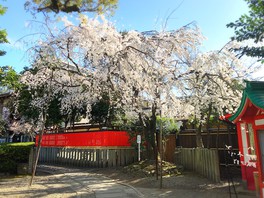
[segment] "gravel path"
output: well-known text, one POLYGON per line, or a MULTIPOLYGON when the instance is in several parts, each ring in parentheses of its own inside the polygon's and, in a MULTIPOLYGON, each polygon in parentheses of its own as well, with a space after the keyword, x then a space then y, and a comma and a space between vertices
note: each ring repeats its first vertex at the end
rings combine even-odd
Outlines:
MULTIPOLYGON (((209 198, 213 197, 215 198, 230 197, 228 186, 228 183, 224 182, 216 184, 211 182, 208 180, 192 173, 186 173, 176 177, 167 177, 163 178, 163 188, 159 189, 159 181, 152 177, 141 177, 137 175, 126 174, 119 170, 115 169, 81 169, 40 165, 37 170, 33 185, 29 187, 30 176, 20 176, 16 177, 6 176, 1 176, 0 181, 0 197, 7 198, 49 197, 52 198, 88 197, 105 198, 116 198, 120 197, 125 198, 143 197, 150 198, 166 197, 189 198, 194 197, 209 198)), ((237 183, 236 183, 237 198, 254 198, 256 193, 245 190, 237 183)), ((233 193, 231 197, 236 197, 233 193)))
POLYGON ((40 198, 38 197, 63 198, 77 197, 100 198, 111 198, 124 197, 135 198, 144 196, 141 193, 131 186, 127 184, 123 184, 112 179, 97 173, 93 172, 97 170, 89 169, 90 170, 70 168, 50 166, 40 165, 42 166, 38 166, 37 173, 32 186, 29 186, 31 176, 19 176, 15 177, 7 176, 3 176, 0 180, 0 197, 7 198, 24 198, 33 197, 40 198))

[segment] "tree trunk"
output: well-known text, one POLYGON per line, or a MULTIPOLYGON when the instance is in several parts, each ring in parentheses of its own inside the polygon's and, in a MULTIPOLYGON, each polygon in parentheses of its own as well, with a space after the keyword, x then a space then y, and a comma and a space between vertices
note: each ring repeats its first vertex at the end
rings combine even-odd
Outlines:
POLYGON ((209 150, 211 143, 211 137, 209 129, 210 129, 210 118, 212 111, 212 103, 210 103, 209 106, 207 117, 206 123, 207 137, 207 147, 209 150))
POLYGON ((34 167, 33 167, 31 179, 29 185, 30 186, 32 185, 33 181, 35 175, 38 162, 40 152, 42 139, 45 129, 46 117, 46 113, 44 113, 43 118, 42 128, 40 133, 39 136, 38 144, 37 149, 36 158, 34 163, 34 167))
POLYGON ((157 123, 156 116, 156 110, 157 108, 155 103, 154 105, 153 103, 152 108, 151 122, 150 126, 152 130, 153 138, 153 148, 155 152, 154 154, 155 158, 156 166, 156 178, 158 181, 158 146, 157 148, 158 140, 158 136, 156 128, 156 121, 157 123), (156 134, 156 139, 154 139, 154 134, 156 134))
POLYGON ((139 118, 141 125, 142 127, 143 125, 143 132, 147 143, 146 147, 147 153, 147 159, 154 159, 155 154, 154 156, 155 151, 154 150, 154 146, 155 142, 153 141, 154 139, 154 134, 152 132, 150 125, 150 121, 149 119, 145 119, 145 121, 141 114, 139 114, 139 118))
POLYGON ((202 126, 200 123, 198 129, 196 129, 196 147, 199 148, 204 148, 202 137, 202 133, 201 135, 202 131, 202 126))
POLYGON ((153 141, 154 137, 152 137, 153 135, 149 128, 144 128, 144 135, 146 139, 147 143, 147 148, 146 146, 147 154, 147 159, 154 159, 155 157, 154 153, 155 155, 155 153, 153 145, 154 144, 153 141))
POLYGON ((156 105, 153 105, 151 111, 151 117, 145 120, 144 121, 142 115, 139 114, 139 118, 142 125, 145 129, 144 130, 146 134, 146 139, 150 145, 152 150, 152 155, 149 153, 148 155, 149 159, 153 159, 152 157, 154 156, 155 161, 156 165, 156 177, 158 180, 158 153, 157 144, 157 140, 155 136, 157 136, 156 131, 156 105))
POLYGON ((219 136, 220 126, 220 122, 218 122, 217 127, 217 131, 216 142, 216 146, 218 152, 219 144, 219 136))

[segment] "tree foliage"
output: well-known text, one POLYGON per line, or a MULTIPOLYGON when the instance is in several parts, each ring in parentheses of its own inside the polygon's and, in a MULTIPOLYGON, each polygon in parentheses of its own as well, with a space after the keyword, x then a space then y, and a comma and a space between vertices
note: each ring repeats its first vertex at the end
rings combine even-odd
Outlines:
POLYGON ((23 86, 23 87, 20 91, 17 97, 17 110, 20 118, 21 117, 23 116, 27 122, 36 122, 39 116, 39 114, 38 109, 31 105, 31 102, 33 97, 32 93, 28 90, 26 86, 23 86))
POLYGON ((0 88, 1 92, 5 92, 13 90, 14 91, 18 90, 19 89, 21 85, 20 82, 20 76, 12 67, 8 66, 4 66, 0 67, 0 88))
MULTIPOLYGON (((8 43, 7 37, 7 33, 6 30, 2 29, 0 29, 0 44, 4 43, 8 43)), ((5 13, 7 9, 7 8, 2 6, 1 4, 0 7, 0 15, 6 14, 5 13)), ((6 55, 5 54, 6 52, 2 50, 0 50, 0 56, 6 55)))
MULTIPOLYGON (((124 113, 122 110, 122 108, 117 108, 115 103, 111 102, 110 104, 110 100, 107 93, 103 93, 102 97, 99 100, 92 104, 91 108, 90 117, 90 122, 93 123, 98 124, 102 126, 109 127, 120 127, 122 120, 124 113)), ((118 99, 116 95, 113 99, 116 101, 118 99)))
POLYGON ((234 22, 227 24, 227 27, 234 28, 235 32, 235 36, 232 37, 232 40, 236 40, 240 42, 245 41, 252 40, 255 44, 256 45, 252 45, 246 44, 248 45, 238 48, 235 49, 243 54, 241 55, 246 55, 259 58, 259 59, 263 61, 264 55, 263 39, 264 37, 264 1, 262 0, 244 0, 246 1, 248 5, 250 10, 248 15, 246 14, 242 15, 239 19, 234 22), (256 44, 261 44, 259 45, 256 44))
POLYGON ((231 103, 239 101, 239 94, 233 92, 232 85, 233 79, 242 80, 246 70, 241 69, 242 64, 235 54, 225 49, 221 52, 200 53, 199 48, 203 38, 198 28, 193 24, 171 31, 158 31, 139 32, 135 31, 121 32, 116 29, 113 24, 103 18, 101 20, 87 18, 83 18, 78 26, 74 26, 70 22, 65 20, 65 28, 57 33, 53 31, 49 36, 33 48, 32 66, 36 73, 24 72, 22 80, 30 89, 34 89, 38 86, 47 86, 47 94, 40 97, 36 96, 33 101, 36 107, 42 108, 50 101, 49 97, 53 98, 60 93, 61 111, 65 114, 71 113, 73 107, 80 109, 86 106, 87 112, 91 112, 93 104, 100 101, 103 93, 107 93, 107 103, 111 106, 123 109, 126 115, 131 114, 138 117, 148 143, 155 150, 157 144, 155 137, 157 122, 157 116, 162 112, 162 117, 184 119, 192 115, 200 122, 204 122, 206 118, 202 116, 204 109, 208 108, 208 103, 213 102, 215 110, 220 111, 225 107, 231 110, 231 103))
MULTIPOLYGON (((17 109, 16 116, 21 118, 25 120, 27 122, 37 125, 41 118, 40 116, 42 112, 43 109, 39 108, 34 105, 34 99, 37 97, 43 97, 48 93, 45 93, 45 88, 43 87, 38 87, 35 89, 28 90, 28 86, 24 85, 22 87, 17 94, 16 100, 17 105, 16 103, 17 109)), ((63 114, 60 109, 61 104, 60 99, 60 95, 56 95, 45 105, 46 111, 46 116, 45 127, 59 127, 63 122, 66 123, 71 122, 72 117, 76 116, 78 110, 77 109, 73 110, 71 114, 66 114, 68 115, 63 114)))
MULTIPOLYGON (((5 91, 8 89, 18 89, 19 87, 19 76, 12 67, 8 66, 1 66, 0 69, 0 86, 1 92, 5 91)), ((8 43, 6 30, 2 29, 0 31, 0 44, 7 43, 8 43)), ((7 8, 0 5, 0 15, 4 15, 7 9, 7 8)), ((6 52, 2 50, 0 50, 0 56, 2 56, 6 54, 6 52)))
POLYGON ((168 118, 157 116, 157 126, 156 126, 159 130, 159 132, 162 127, 162 131, 164 135, 170 134, 174 134, 179 131, 180 126, 179 125, 176 120, 172 118, 168 118))
POLYGON ((116 8, 118 1, 119 0, 27 0, 25 4, 25 8, 28 10, 35 12, 52 12, 56 13, 63 12, 67 13, 76 12, 80 13, 83 12, 95 12, 101 14, 101 13, 105 13, 107 11, 112 11, 116 8))
MULTIPOLYGON (((152 146, 155 147, 154 136, 156 129, 156 115, 159 109, 164 108, 162 113, 170 116, 178 113, 185 106, 176 97, 172 90, 179 88, 178 80, 184 77, 187 73, 185 67, 191 50, 195 49, 200 42, 201 35, 195 26, 184 27, 178 30, 166 32, 161 32, 151 31, 142 33, 134 31, 130 31, 124 34, 116 30, 114 26, 104 19, 102 23, 97 20, 91 19, 85 19, 86 23, 81 23, 80 26, 68 26, 58 36, 46 39, 49 42, 43 42, 41 46, 36 46, 35 51, 35 55, 32 62, 34 67, 39 71, 36 75, 26 74, 24 78, 25 82, 33 89, 36 85, 49 84, 52 90, 51 94, 56 93, 62 93, 62 111, 68 112, 71 105, 79 106, 81 104, 85 103, 89 111, 91 110, 91 105, 100 98, 102 93, 108 93, 109 102, 110 106, 122 107, 127 112, 132 111, 141 116, 142 124, 146 126, 146 134, 150 137, 152 146), (148 101, 150 112, 144 112, 144 101, 148 101), (116 100, 116 94, 121 97, 116 100), (175 111, 168 111, 175 107, 175 111)), ((38 105, 42 105, 41 101, 45 101, 45 97, 38 99, 38 105)))
POLYGON ((91 116, 92 122, 97 123, 100 125, 104 125, 107 121, 107 117, 110 106, 109 105, 109 100, 107 96, 103 96, 100 100, 96 102, 92 105, 91 116))

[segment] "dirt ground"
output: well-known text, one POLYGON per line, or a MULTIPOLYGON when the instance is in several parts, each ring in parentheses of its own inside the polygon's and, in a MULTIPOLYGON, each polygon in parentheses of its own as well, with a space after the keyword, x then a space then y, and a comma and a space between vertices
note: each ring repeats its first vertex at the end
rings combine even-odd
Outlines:
MULTIPOLYGON (((52 167, 49 171, 49 173, 39 170, 34 180, 34 184, 30 187, 28 185, 30 180, 30 176, 11 176, 1 175, 0 180, 0 197, 8 198, 19 197, 49 197, 54 198, 63 197, 89 197, 87 196, 78 196, 74 190, 70 188, 73 184, 69 185, 64 181, 62 172, 67 173, 68 175, 77 173, 83 175, 87 174, 87 179, 89 176, 96 177, 106 177, 111 179, 117 183, 122 183, 122 185, 127 185, 132 187, 141 193, 142 197, 150 198, 163 197, 182 197, 186 198, 191 197, 201 197, 205 198, 218 197, 231 197, 248 198, 256 196, 255 192, 244 190, 241 185, 239 178, 235 178, 233 185, 226 180, 219 183, 214 183, 203 177, 190 172, 182 172, 182 174, 171 176, 164 176, 162 180, 162 190, 160 187, 160 177, 157 181, 155 176, 142 176, 142 174, 130 173, 125 172, 123 168, 115 169, 108 168, 102 169, 79 169, 68 167, 52 167)), ((78 182, 78 176, 74 180, 78 182)))
POLYGON ((164 176, 162 179, 162 185, 160 181, 160 175, 157 181, 156 176, 146 177, 142 177, 136 174, 130 174, 126 173, 121 169, 117 170, 113 169, 102 169, 97 172, 120 182, 129 184, 133 186, 143 193, 147 197, 156 197, 154 196, 148 196, 155 191, 155 194, 160 193, 158 197, 163 197, 163 192, 170 192, 171 196, 164 196, 167 197, 177 197, 174 195, 180 191, 193 191, 194 195, 189 197, 199 197, 200 192, 202 194, 201 197, 208 197, 204 194, 209 194, 208 198, 209 197, 214 194, 220 194, 216 197, 255 197, 256 195, 254 191, 249 191, 244 188, 241 183, 241 178, 239 177, 232 178, 233 182, 225 178, 224 180, 219 183, 213 182, 204 177, 194 173, 185 171, 181 174, 176 176, 164 176), (195 192, 197 193, 195 196, 195 192))

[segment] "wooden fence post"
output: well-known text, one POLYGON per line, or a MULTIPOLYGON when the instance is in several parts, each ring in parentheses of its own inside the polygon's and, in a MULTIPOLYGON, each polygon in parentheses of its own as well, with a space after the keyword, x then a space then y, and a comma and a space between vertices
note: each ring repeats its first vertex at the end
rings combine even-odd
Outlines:
POLYGON ((216 182, 220 182, 220 181, 219 159, 217 150, 213 149, 195 148, 197 149, 185 148, 181 148, 179 154, 180 164, 184 166, 187 169, 198 173, 206 177, 211 180, 216 182))
POLYGON ((98 168, 103 167, 103 168, 107 167, 111 167, 124 166, 134 162, 135 158, 135 150, 130 148, 126 149, 88 149, 84 148, 84 149, 53 147, 42 147, 40 154, 39 161, 41 162, 55 164, 62 164, 70 166, 89 167, 94 167, 98 168))

